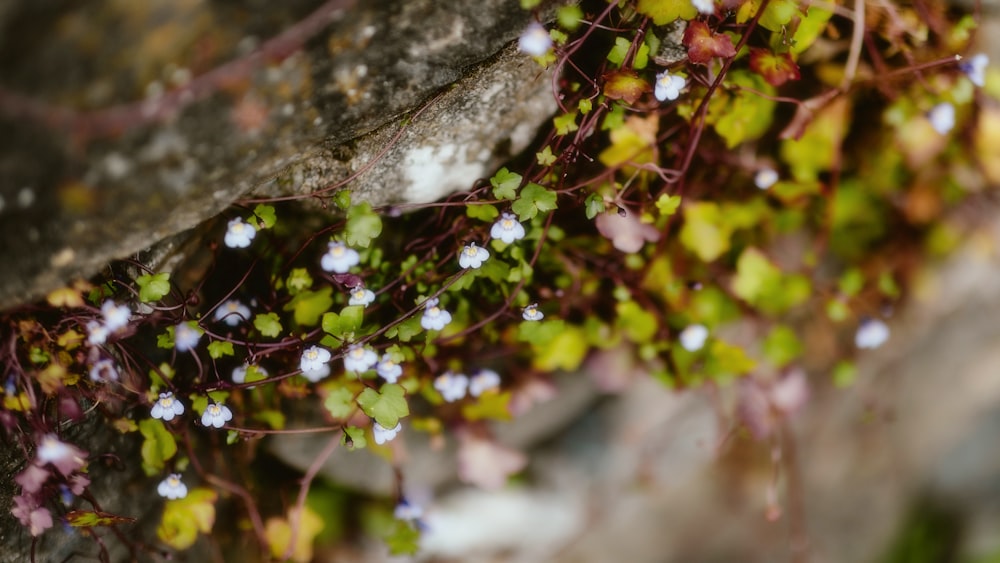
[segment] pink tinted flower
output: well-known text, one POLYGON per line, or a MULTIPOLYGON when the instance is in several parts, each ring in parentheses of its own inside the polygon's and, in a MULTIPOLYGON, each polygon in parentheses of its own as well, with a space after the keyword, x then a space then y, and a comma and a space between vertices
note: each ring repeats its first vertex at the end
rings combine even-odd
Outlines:
POLYGON ((527 465, 527 458, 523 453, 501 445, 494 441, 469 435, 460 435, 460 444, 457 455, 459 480, 487 490, 497 490, 505 485, 509 476, 522 470, 527 465))
POLYGON ((87 453, 73 445, 62 442, 53 434, 43 436, 36 452, 36 460, 38 464, 43 466, 49 463, 53 464, 63 476, 68 476, 73 472, 81 468, 85 464, 87 453))
POLYGON ((48 509, 38 506, 36 499, 32 499, 26 498, 22 495, 14 497, 15 507, 10 511, 14 516, 18 518, 22 525, 28 527, 32 536, 36 537, 40 535, 47 529, 53 527, 53 522, 51 514, 48 509))
POLYGON ((37 493, 42 487, 50 475, 49 471, 38 465, 34 464, 29 464, 26 468, 14 478, 15 482, 22 487, 23 491, 30 494, 37 493))
POLYGON ((654 242, 659 240, 660 234, 656 227, 640 222, 635 213, 626 210, 624 215, 612 212, 600 213, 595 220, 595 224, 599 232, 611 241, 614 247, 621 252, 630 253, 635 253, 642 249, 646 242, 654 242))

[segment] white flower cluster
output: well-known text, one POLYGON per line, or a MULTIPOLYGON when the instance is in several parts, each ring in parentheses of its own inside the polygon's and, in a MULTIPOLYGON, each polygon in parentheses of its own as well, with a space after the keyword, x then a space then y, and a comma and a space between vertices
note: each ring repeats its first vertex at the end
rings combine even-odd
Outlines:
POLYGON ((244 222, 242 218, 234 218, 228 222, 227 229, 224 238, 224 244, 230 248, 245 248, 249 247, 256 234, 256 228, 248 223, 244 222))
POLYGON ((317 346, 312 346, 303 352, 300 361, 300 368, 302 371, 302 376, 314 383, 323 379, 330 374, 330 368, 328 364, 332 357, 331 352, 324 348, 317 346))
POLYGON ((126 305, 119 305, 111 300, 107 300, 102 304, 101 311, 102 317, 100 321, 95 320, 87 323, 86 327, 88 335, 88 344, 92 346, 98 346, 106 343, 108 336, 119 331, 127 326, 131 318, 132 310, 126 305))

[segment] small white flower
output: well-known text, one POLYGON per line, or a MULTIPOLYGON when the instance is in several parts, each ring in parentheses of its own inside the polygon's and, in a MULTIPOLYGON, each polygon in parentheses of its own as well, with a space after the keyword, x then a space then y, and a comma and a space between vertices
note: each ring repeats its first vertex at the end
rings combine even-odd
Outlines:
POLYGON ((989 59, 987 55, 983 53, 978 53, 960 64, 961 69, 976 86, 983 87, 985 83, 985 70, 989 63, 989 59))
POLYGON ((392 429, 386 429, 377 422, 373 422, 373 433, 376 444, 382 445, 391 440, 394 439, 401 429, 401 421, 392 429))
POLYGON ((344 356, 344 364, 345 370, 349 372, 362 373, 372 368, 379 360, 378 356, 372 349, 359 345, 351 345, 348 349, 344 356))
POLYGON ((666 100, 676 100, 680 94, 680 90, 684 88, 686 84, 686 80, 682 76, 670 74, 669 71, 664 71, 656 75, 654 94, 657 100, 662 102, 666 100))
POLYGON ((36 454, 37 463, 41 466, 51 463, 62 475, 67 476, 84 466, 87 454, 75 446, 60 441, 55 434, 46 434, 40 441, 36 454))
POLYGON ((341 274, 348 272, 350 268, 360 263, 360 255, 356 250, 349 248, 343 243, 336 241, 330 241, 328 244, 328 251, 321 257, 321 267, 326 271, 330 271, 341 274))
POLYGON ((532 22, 523 33, 519 36, 519 50, 531 56, 541 56, 546 54, 552 45, 552 39, 548 32, 542 25, 537 22, 532 22))
POLYGON ((228 222, 228 225, 224 240, 225 245, 230 248, 247 248, 251 243, 256 234, 256 229, 251 225, 243 221, 242 218, 234 218, 228 222))
POLYGON ((181 474, 174 473, 170 475, 165 479, 159 483, 157 491, 160 496, 170 499, 180 499, 186 497, 187 493, 187 487, 181 480, 181 474))
POLYGON ((126 305, 117 305, 113 300, 106 300, 102 305, 102 314, 104 318, 104 325, 108 331, 113 332, 128 325, 131 315, 131 309, 126 305))
POLYGON ((188 323, 180 323, 175 328, 175 347, 178 352, 185 352, 194 349, 197 345, 203 332, 188 323))
POLYGON ((363 286, 359 285, 352 289, 348 303, 350 305, 359 305, 366 307, 374 301, 376 295, 371 290, 367 289, 363 286))
POLYGON ((928 113, 927 117, 933 127, 939 134, 944 135, 951 131, 954 127, 955 123, 955 107, 950 103, 946 102, 942 102, 933 107, 928 113))
POLYGON ((758 170, 754 178, 755 185, 762 190, 766 190, 774 185, 778 181, 779 177, 778 173, 771 168, 763 168, 758 170))
POLYGON ((490 254, 485 248, 479 247, 473 242, 464 247, 459 254, 459 263, 462 268, 469 269, 477 269, 489 258, 490 254))
POLYGON ((470 378, 468 391, 473 397, 477 397, 490 390, 499 388, 501 381, 499 374, 491 370, 483 369, 470 378))
POLYGON ((312 346, 304 351, 300 360, 300 367, 303 377, 314 383, 328 376, 330 372, 330 368, 328 364, 332 356, 329 350, 318 346, 312 346))
POLYGON ((410 504, 405 498, 394 508, 394 517, 397 519, 407 521, 414 521, 420 519, 423 515, 423 509, 418 505, 410 504))
POLYGON ((214 321, 223 321, 229 326, 235 326, 250 319, 251 315, 250 309, 237 300, 228 300, 215 309, 214 314, 214 321))
POLYGON ((855 336, 855 343, 858 348, 863 349, 874 349, 883 345, 888 339, 890 335, 889 327, 882 321, 878 319, 865 319, 860 324, 855 336))
POLYGON ((715 5, 713 0, 691 0, 692 5, 696 8, 698 12, 704 15, 710 15, 714 14, 715 10, 715 5))
POLYGON ((155 419, 161 419, 165 421, 170 421, 176 416, 183 414, 185 410, 184 405, 178 400, 174 396, 172 392, 159 393, 159 398, 154 404, 151 410, 151 416, 155 419))
POLYGON ((224 405, 214 403, 207 406, 202 416, 201 421, 203 425, 207 427, 211 426, 217 428, 221 428, 224 424, 232 419, 233 415, 230 409, 224 405))
POLYGON ((522 318, 527 321, 539 321, 544 318, 544 314, 538 310, 538 306, 536 302, 523 309, 522 318))
POLYGON ((94 363, 91 367, 89 373, 90 379, 94 381, 117 381, 119 376, 115 363, 111 359, 105 358, 94 363))
POLYGON ((92 346, 97 346, 105 343, 109 334, 109 331, 105 325, 96 321, 89 321, 86 326, 88 333, 88 344, 92 346))
POLYGON ((681 345, 684 349, 690 352, 695 352, 701 349, 704 345, 709 335, 708 328, 700 324, 695 324, 687 327, 680 332, 679 337, 681 345))
POLYGON ((456 374, 450 371, 448 371, 434 379, 433 387, 439 391, 445 401, 450 402, 458 401, 465 397, 467 389, 469 385, 469 379, 463 374, 456 374))
POLYGON ((231 378, 234 383, 241 384, 245 383, 248 370, 252 367, 254 369, 261 375, 265 377, 269 375, 265 368, 258 365, 251 366, 246 364, 233 368, 233 370, 231 378))
POLYGON ((402 374, 402 369, 401 365, 395 362, 389 353, 383 355, 376 365, 377 374, 389 383, 395 383, 402 374))
POLYGON ((441 330, 451 322, 452 318, 450 313, 438 306, 439 301, 436 297, 428 300, 425 306, 425 310, 421 319, 421 326, 426 330, 441 330))
POLYGON ((510 244, 525 237, 525 230, 523 225, 519 222, 514 214, 504 212, 501 216, 493 225, 491 229, 491 237, 500 240, 505 243, 510 244))

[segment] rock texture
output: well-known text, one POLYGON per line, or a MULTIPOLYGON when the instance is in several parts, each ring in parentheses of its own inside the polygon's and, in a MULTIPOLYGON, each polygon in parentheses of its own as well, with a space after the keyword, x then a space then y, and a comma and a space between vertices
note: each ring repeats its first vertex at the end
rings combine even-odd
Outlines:
POLYGON ((248 194, 304 195, 341 181, 375 204, 430 200, 470 185, 530 141, 538 124, 553 112, 549 77, 530 60, 505 48, 531 17, 513 1, 397 1, 301 0, 274 5, 253 0, 237 2, 105 2, 97 7, 57 1, 43 9, 25 0, 7 4, 0 14, 0 175, 0 309, 34 299, 76 277, 92 275, 111 259, 125 257, 203 221, 248 194))

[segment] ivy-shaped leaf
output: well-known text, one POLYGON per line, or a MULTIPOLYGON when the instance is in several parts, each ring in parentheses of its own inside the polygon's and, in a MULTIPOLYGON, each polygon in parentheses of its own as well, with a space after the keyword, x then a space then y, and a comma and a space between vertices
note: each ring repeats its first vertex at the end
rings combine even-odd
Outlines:
POLYGON ((349 426, 344 429, 344 434, 342 437, 341 443, 346 446, 351 450, 362 449, 367 446, 367 440, 364 429, 352 426, 349 426))
POLYGON ((693 20, 698 14, 697 10, 690 0, 639 0, 636 9, 638 12, 651 18, 656 25, 661 26, 673 22, 679 18, 687 20, 693 20))
POLYGON ((141 449, 142 465, 144 472, 149 476, 157 475, 163 471, 166 461, 172 459, 177 452, 177 446, 175 438, 166 428, 162 420, 149 418, 139 422, 139 429, 144 439, 141 449))
POLYGON ((698 64, 706 64, 713 58, 730 58, 737 54, 729 35, 713 33, 705 22, 698 20, 689 23, 683 37, 683 43, 688 49, 688 56, 691 62, 698 64))
POLYGON ((282 330, 282 326, 279 318, 277 314, 273 312, 263 314, 257 314, 254 319, 254 327, 264 336, 273 338, 279 336, 282 330))
POLYGON ((588 219, 592 219, 606 210, 606 205, 603 196, 596 193, 592 193, 585 199, 585 212, 588 219))
POLYGON ((276 216, 274 206, 263 204, 258 204, 254 209, 254 216, 259 219, 256 226, 257 230, 272 228, 276 222, 276 216))
POLYGON ((371 206, 367 201, 360 204, 351 206, 348 211, 345 229, 343 234, 344 240, 348 245, 357 247, 368 248, 373 240, 382 233, 382 222, 380 216, 372 210, 371 206))
POLYGON ((661 194, 658 198, 655 204, 661 216, 667 216, 675 214, 681 204, 682 198, 681 196, 671 196, 668 194, 661 194))
POLYGON ((790 80, 798 80, 800 76, 799 69, 789 53, 776 54, 768 49, 758 48, 750 48, 750 68, 762 76, 771 85, 777 87, 790 80))
POLYGON ((292 300, 283 307, 284 311, 292 311, 296 323, 301 326, 314 326, 318 324, 321 316, 333 305, 332 291, 332 287, 327 286, 315 291, 303 291, 294 296, 292 300))
POLYGON ((721 211, 719 206, 712 202, 698 202, 684 207, 684 224, 681 230, 680 237, 681 243, 705 262, 711 262, 718 258, 730 248, 730 240, 732 233, 732 228, 721 211))
POLYGON ((651 85, 632 70, 619 70, 606 73, 603 77, 604 81, 603 92, 606 97, 612 100, 621 100, 629 104, 633 104, 644 94, 652 90, 651 85))
POLYGON ((340 386, 329 391, 324 401, 324 406, 334 420, 343 420, 348 418, 356 409, 356 404, 354 394, 348 387, 340 386))
POLYGON ((520 185, 522 181, 522 175, 509 171, 506 167, 502 167, 490 180, 491 185, 493 188, 493 194, 497 199, 514 200, 517 196, 517 189, 520 185))
POLYGON ((210 533, 214 525, 216 514, 215 506, 218 496, 215 491, 205 488, 197 488, 190 491, 184 498, 168 500, 165 505, 163 517, 157 529, 157 535, 159 539, 172 548, 179 550, 185 550, 195 543, 199 532, 206 534, 210 533))
POLYGON ((170 272, 162 272, 164 273, 141 275, 136 278, 136 282, 139 287, 139 299, 144 303, 158 301, 168 294, 170 290, 170 284, 169 282, 170 272))
POLYGON ((286 281, 286 286, 289 292, 289 294, 294 296, 302 291, 310 289, 313 285, 314 281, 306 268, 294 268, 289 275, 286 281))
POLYGON ((466 207, 466 215, 471 218, 487 222, 492 222, 499 216, 499 212, 494 205, 484 204, 468 204, 466 207))
POLYGON ((512 204, 512 211, 518 215, 521 221, 526 221, 534 217, 540 212, 545 212, 556 209, 557 194, 536 183, 530 183, 521 190, 520 198, 512 204))
POLYGON ((393 428, 398 424, 399 419, 409 414, 409 409, 404 390, 400 385, 387 383, 382 386, 379 392, 367 387, 357 398, 357 403, 367 415, 373 418, 383 427, 389 429, 393 428))
POLYGON ((208 350, 211 358, 218 359, 227 356, 234 356, 234 350, 232 342, 226 341, 213 341, 208 346, 208 350))

